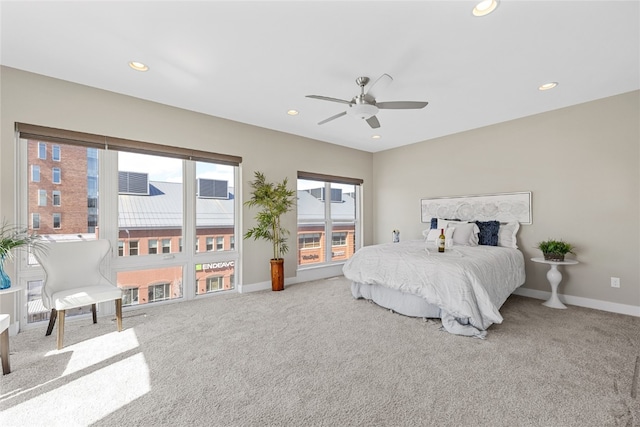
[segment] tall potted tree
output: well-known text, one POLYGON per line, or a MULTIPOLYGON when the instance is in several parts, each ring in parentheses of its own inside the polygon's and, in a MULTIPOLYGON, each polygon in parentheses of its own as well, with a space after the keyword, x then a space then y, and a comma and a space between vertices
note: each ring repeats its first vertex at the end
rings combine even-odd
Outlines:
POLYGON ((284 289, 284 262, 283 255, 288 252, 287 238, 290 232, 282 226, 281 217, 293 208, 295 201, 295 191, 287 188, 288 182, 286 176, 281 183, 267 182, 263 172, 256 171, 254 180, 250 182, 251 190, 251 198, 245 202, 245 206, 261 208, 256 215, 257 225, 246 232, 243 238, 263 239, 272 242, 273 256, 271 260, 271 278, 273 291, 280 291, 284 289))

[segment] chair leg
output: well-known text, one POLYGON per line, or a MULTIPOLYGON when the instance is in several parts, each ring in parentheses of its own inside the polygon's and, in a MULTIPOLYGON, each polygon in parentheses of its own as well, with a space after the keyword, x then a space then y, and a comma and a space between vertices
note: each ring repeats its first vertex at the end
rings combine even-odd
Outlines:
POLYGON ((56 309, 52 309, 50 314, 50 318, 49 323, 45 336, 47 336, 51 335, 52 331, 56 321, 57 315, 57 311, 56 309))
POLYGON ((9 330, 5 329, 0 335, 0 356, 2 360, 2 369, 3 375, 10 374, 9 347, 9 330))
POLYGON ((122 299, 116 299, 115 302, 116 313, 117 327, 118 332, 122 332, 122 299))
POLYGON ((97 322, 96 304, 92 304, 92 309, 93 323, 96 324, 97 322))
POLYGON ((65 314, 65 310, 59 310, 59 315, 57 331, 57 349, 59 350, 63 348, 63 343, 65 314))

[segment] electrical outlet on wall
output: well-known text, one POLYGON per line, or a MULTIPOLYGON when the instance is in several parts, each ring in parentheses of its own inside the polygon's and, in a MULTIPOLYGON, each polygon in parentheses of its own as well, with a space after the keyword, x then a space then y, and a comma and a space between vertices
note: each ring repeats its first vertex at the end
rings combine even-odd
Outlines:
POLYGON ((611 287, 616 288, 620 288, 620 278, 616 277, 611 277, 611 287))

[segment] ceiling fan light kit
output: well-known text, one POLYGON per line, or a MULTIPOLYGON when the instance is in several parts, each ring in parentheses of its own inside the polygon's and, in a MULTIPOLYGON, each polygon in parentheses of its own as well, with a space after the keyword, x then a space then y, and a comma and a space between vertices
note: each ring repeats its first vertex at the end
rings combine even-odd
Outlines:
POLYGON ((394 80, 387 74, 383 74, 372 84, 365 93, 365 87, 371 80, 367 77, 357 77, 356 82, 361 90, 359 95, 354 96, 350 101, 318 95, 307 95, 308 98, 318 99, 333 102, 346 104, 350 107, 345 111, 318 122, 318 126, 348 114, 366 121, 370 127, 375 129, 380 127, 380 123, 376 116, 380 109, 420 109, 426 106, 429 102, 411 101, 405 101, 377 102, 375 94, 387 87, 394 80))

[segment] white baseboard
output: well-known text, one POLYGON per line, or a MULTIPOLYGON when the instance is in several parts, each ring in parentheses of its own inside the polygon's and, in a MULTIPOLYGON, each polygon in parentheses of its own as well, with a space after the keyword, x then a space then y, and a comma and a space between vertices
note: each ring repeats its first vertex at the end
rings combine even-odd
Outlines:
MULTIPOLYGON (((342 264, 332 264, 334 265, 303 269, 298 271, 296 277, 290 278, 285 278, 285 289, 289 285, 315 280, 319 280, 342 275, 342 264)), ((239 290, 240 293, 252 292, 272 289, 270 281, 256 283, 243 285, 239 290)))
MULTIPOLYGON (((567 295, 559 295, 559 299, 566 304, 595 309, 610 312, 640 317, 640 306, 636 306, 616 303, 592 299, 567 295)), ((285 286, 313 280, 319 280, 342 275, 342 265, 335 265, 319 268, 307 269, 298 271, 297 277, 285 279, 285 286)), ((541 300, 547 300, 552 294, 548 291, 543 291, 520 287, 513 292, 514 294, 541 300)), ((241 293, 258 291, 271 289, 271 283, 270 281, 244 285, 242 286, 241 293)))
MULTIPOLYGON (((568 295, 558 295, 560 300, 566 304, 595 309, 610 312, 640 317, 640 306, 635 306, 604 301, 568 295)), ((547 300, 551 296, 551 292, 531 289, 520 287, 513 292, 513 294, 543 300, 547 300)))

